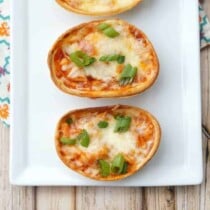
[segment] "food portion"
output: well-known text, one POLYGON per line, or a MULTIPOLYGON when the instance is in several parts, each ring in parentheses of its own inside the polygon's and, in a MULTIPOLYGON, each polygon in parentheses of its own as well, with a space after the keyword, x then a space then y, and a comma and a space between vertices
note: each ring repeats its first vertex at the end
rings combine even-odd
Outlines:
POLYGON ((157 120, 149 113, 139 108, 123 105, 117 105, 113 106, 90 108, 72 111, 68 113, 60 119, 56 131, 55 141, 57 153, 66 166, 87 177, 98 180, 118 180, 129 176, 133 174, 143 167, 154 155, 159 145, 161 131, 157 120))
POLYGON ((137 5, 142 0, 56 0, 59 5, 68 10, 74 12, 81 14, 90 15, 109 15, 118 14, 125 11, 130 9, 137 5))
POLYGON ((68 94, 93 98, 114 97, 119 97, 128 96, 140 93, 151 86, 157 78, 159 71, 159 64, 158 59, 150 41, 147 38, 145 34, 135 27, 121 20, 116 19, 116 20, 95 21, 83 24, 80 25, 71 29, 59 37, 49 53, 48 62, 52 78, 57 87, 68 94))

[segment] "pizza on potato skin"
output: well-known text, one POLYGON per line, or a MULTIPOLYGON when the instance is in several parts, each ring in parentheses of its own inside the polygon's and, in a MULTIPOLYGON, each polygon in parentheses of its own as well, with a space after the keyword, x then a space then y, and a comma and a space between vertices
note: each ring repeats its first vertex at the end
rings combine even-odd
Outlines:
POLYGON ((59 37, 48 54, 48 64, 52 79, 57 87, 65 93, 82 97, 97 98, 108 98, 129 96, 139 94, 153 85, 159 73, 159 62, 155 51, 151 43, 143 32, 138 29, 134 26, 122 20, 116 19, 111 20, 99 20, 81 24, 69 30, 59 37))
POLYGON ((57 3, 64 8, 69 11, 71 11, 79 14, 95 16, 108 16, 121 13, 125 11, 129 10, 136 6, 138 3, 142 1, 143 0, 56 0, 57 3))
POLYGON ((151 114, 144 110, 139 108, 125 105, 117 105, 113 106, 99 107, 82 109, 71 111, 64 115, 59 121, 56 129, 55 140, 55 144, 58 155, 64 164, 71 169, 85 176, 96 180, 111 181, 123 179, 135 173, 143 167, 155 154, 160 144, 161 130, 158 122, 151 114))

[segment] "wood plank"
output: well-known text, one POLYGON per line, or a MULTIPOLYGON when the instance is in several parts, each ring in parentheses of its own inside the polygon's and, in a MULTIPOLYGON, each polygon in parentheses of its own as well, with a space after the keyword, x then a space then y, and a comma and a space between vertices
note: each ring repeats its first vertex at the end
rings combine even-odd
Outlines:
POLYGON ((133 188, 113 187, 77 187, 76 194, 76 210, 103 210, 107 209, 112 210, 139 210, 143 209, 142 206, 142 189, 140 188, 133 188))
MULTIPOLYGON (((210 50, 209 48, 204 52, 206 53, 206 57, 202 60, 203 69, 202 67, 203 73, 202 82, 203 108, 203 123, 209 132, 210 130, 210 120, 209 116, 210 112, 210 71, 209 73, 210 67, 210 50)), ((210 139, 206 139, 206 141, 208 141, 207 145, 206 156, 206 170, 204 182, 205 184, 205 192, 201 194, 204 198, 204 208, 202 209, 209 210, 210 208, 210 158, 209 154, 210 150, 210 139)), ((205 1, 204 5, 207 13, 210 17, 210 2, 205 1)))
POLYGON ((175 188, 173 187, 164 187, 162 188, 157 188, 158 200, 157 198, 158 208, 160 210, 175 210, 175 188))
POLYGON ((157 188, 153 188, 152 187, 148 188, 143 188, 143 203, 144 201, 143 206, 143 210, 157 209, 158 210, 157 199, 157 195, 158 195, 156 191, 157 188))
POLYGON ((36 190, 36 210, 74 210, 75 208, 75 188, 73 187, 37 187, 36 190))
POLYGON ((200 199, 200 209, 203 209, 201 210, 205 209, 205 197, 206 185, 205 181, 206 175, 206 167, 207 157, 206 159, 207 153, 207 148, 208 140, 207 140, 205 135, 203 134, 202 138, 203 142, 203 181, 201 185, 200 186, 200 191, 199 195, 200 199))
POLYGON ((176 187, 175 189, 176 193, 175 200, 176 206, 176 210, 186 210, 187 208, 187 198, 186 187, 176 187))
POLYGON ((1 144, 0 151, 0 181, 0 204, 1 210, 25 210, 25 209, 29 210, 33 210, 35 209, 34 196, 34 191, 32 187, 14 187, 10 185, 9 180, 9 172, 8 168, 9 164, 9 129, 4 127, 2 123, 0 123, 0 146, 1 144))
POLYGON ((151 188, 116 188, 106 187, 108 188, 100 187, 101 188, 93 187, 79 187, 76 192, 76 196, 77 210, 83 210, 81 209, 90 210, 117 209, 128 210, 126 209, 135 210, 148 210, 152 209, 157 210, 165 210, 163 209, 171 210, 175 210, 175 192, 173 187, 151 188))
MULTIPOLYGON (((202 88, 203 106, 203 124, 209 132, 210 130, 210 104, 210 71, 209 73, 210 65, 210 50, 209 48, 202 54, 206 55, 204 60, 202 56, 202 67, 203 65, 202 72, 202 88)), ((205 168, 204 181, 203 183, 204 187, 203 186, 204 191, 205 192, 201 191, 201 200, 202 198, 201 204, 203 208, 201 209, 209 210, 210 208, 210 159, 209 155, 210 149, 210 139, 204 138, 206 144, 206 148, 204 151, 204 160, 205 160, 204 164, 205 168)), ((210 3, 209 6, 209 10, 206 10, 210 13, 210 3)))
MULTIPOLYGON (((202 97, 203 107, 202 105, 203 113, 203 123, 209 132, 210 130, 210 71, 210 48, 208 48, 203 52, 202 53, 201 59, 202 73, 202 97)), ((205 165, 205 175, 203 184, 204 186, 202 191, 201 189, 201 205, 202 209, 209 210, 210 208, 210 158, 209 154, 210 150, 210 139, 205 138, 206 148, 206 150, 204 150, 205 165)), ((205 0, 204 4, 205 12, 206 10, 208 16, 210 17, 210 2, 205 0)))
POLYGON ((1 196, 0 202, 0 206, 4 209, 6 210, 9 207, 10 210, 12 205, 10 202, 10 201, 12 197, 12 192, 9 184, 8 177, 8 164, 9 162, 8 157, 9 147, 8 149, 9 141, 9 134, 8 129, 4 127, 2 123, 0 123, 0 146, 1 144, 0 151, 0 158, 1 156, 0 163, 1 167, 0 168, 0 198, 1 196))
POLYGON ((148 209, 148 210, 152 209, 159 210, 175 210, 175 188, 173 187, 155 187, 153 188, 144 188, 144 193, 143 197, 145 201, 144 206, 143 204, 144 209, 148 209))
MULTIPOLYGON (((11 208, 13 210, 26 210, 24 209, 31 210, 35 210, 35 195, 34 188, 32 187, 12 187, 10 184, 9 188, 10 187, 8 191, 12 190, 11 191, 11 198, 7 197, 6 200, 7 198, 12 205, 11 208), (12 201, 11 199, 12 197, 12 201)), ((7 210, 9 209, 7 208, 6 208, 7 210)))
POLYGON ((208 139, 208 146, 207 159, 206 172, 205 187, 206 185, 205 190, 206 188, 205 193, 205 210, 209 210, 210 208, 210 139, 208 139))
POLYGON ((204 209, 200 207, 203 206, 203 203, 201 203, 201 198, 200 194, 201 190, 201 186, 199 185, 197 186, 193 186, 185 187, 187 186, 181 187, 176 187, 176 209, 179 210, 197 210, 202 209, 202 210, 204 209))

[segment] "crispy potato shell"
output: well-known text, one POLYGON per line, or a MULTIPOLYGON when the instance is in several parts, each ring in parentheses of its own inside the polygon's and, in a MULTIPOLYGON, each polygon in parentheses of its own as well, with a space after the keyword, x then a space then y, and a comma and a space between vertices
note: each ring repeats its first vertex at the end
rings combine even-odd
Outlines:
POLYGON ((110 7, 104 10, 100 11, 93 10, 89 9, 83 9, 79 8, 79 5, 81 4, 74 4, 73 5, 72 0, 56 0, 56 1, 60 6, 69 11, 80 14, 84 15, 97 16, 109 16, 122 13, 133 8, 139 3, 143 0, 134 0, 130 2, 127 3, 129 4, 122 6, 114 7, 110 7))
MULTIPOLYGON (((84 176, 93 179, 101 181, 113 181, 123 179, 130 176, 134 174, 143 168, 155 154, 158 149, 160 142, 161 134, 161 130, 158 121, 148 112, 140 108, 126 105, 115 105, 113 106, 97 107, 74 110, 67 113, 60 119, 57 125, 55 137, 55 145, 58 156, 67 167, 84 176), (95 175, 86 173, 83 169, 75 167, 74 162, 76 159, 72 160, 74 161, 69 160, 69 158, 71 154, 68 153, 64 155, 62 148, 63 145, 60 141, 61 133, 60 131, 62 123, 66 121, 67 118, 74 116, 83 116, 95 113, 99 113, 110 112, 113 114, 121 112, 126 113, 142 116, 147 118, 152 125, 153 127, 153 143, 150 149, 143 160, 140 161, 140 164, 132 166, 132 169, 128 170, 128 172, 124 174, 119 174, 111 175, 107 177, 104 177, 99 174, 95 175)), ((75 145, 71 146, 69 147, 75 147, 73 146, 75 145)), ((143 157, 138 157, 141 158, 143 157)))
POLYGON ((55 64, 55 59, 57 52, 66 41, 73 34, 78 34, 78 36, 81 40, 83 38, 80 33, 80 30, 84 30, 87 26, 89 28, 105 21, 106 20, 98 20, 86 23, 81 24, 70 29, 60 36, 50 50, 48 56, 48 64, 50 71, 51 78, 57 87, 62 91, 68 94, 82 97, 97 98, 106 98, 125 97, 135 95, 141 93, 153 85, 157 78, 159 73, 159 61, 156 53, 151 43, 145 34, 134 26, 122 20, 114 19, 113 21, 119 22, 119 23, 124 25, 140 37, 146 42, 148 47, 149 47, 152 58, 151 60, 153 67, 151 70, 153 75, 147 80, 143 82, 139 82, 134 86, 129 86, 121 87, 117 89, 103 90, 93 90, 89 89, 83 90, 76 88, 69 87, 56 76, 56 72, 57 68, 55 64))

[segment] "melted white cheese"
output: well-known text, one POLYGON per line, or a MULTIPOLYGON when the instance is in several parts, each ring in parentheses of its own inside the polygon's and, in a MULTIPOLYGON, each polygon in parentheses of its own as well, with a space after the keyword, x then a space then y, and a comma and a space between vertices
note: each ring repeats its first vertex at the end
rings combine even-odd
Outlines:
POLYGON ((133 132, 135 130, 136 126, 135 124, 132 124, 130 129, 127 132, 121 133, 114 132, 116 121, 112 116, 109 116, 109 121, 108 119, 109 124, 107 128, 102 129, 97 126, 98 122, 104 119, 101 119, 97 116, 92 117, 88 122, 86 118, 80 120, 79 124, 76 125, 81 129, 86 129, 90 136, 90 143, 88 147, 87 148, 80 145, 78 145, 79 149, 88 154, 97 154, 100 150, 101 149, 105 147, 109 150, 109 155, 110 159, 113 159, 117 154, 121 153, 127 155, 133 154, 131 155, 139 162, 136 164, 141 164, 145 157, 148 153, 151 148, 153 141, 152 139, 148 140, 143 148, 138 147, 137 144, 137 138, 139 134, 145 132, 145 128, 146 122, 142 124, 139 128, 140 132, 139 133, 133 132), (137 151, 134 154, 133 151, 137 151))
MULTIPOLYGON (((89 34, 82 40, 83 44, 88 43, 96 49, 97 55, 93 56, 98 60, 89 66, 84 67, 81 72, 80 68, 73 63, 72 64, 74 71, 78 70, 76 76, 90 76, 95 79, 101 80, 107 82, 111 80, 119 80, 120 73, 117 69, 119 65, 116 61, 113 61, 106 63, 99 61, 100 56, 109 55, 119 54, 125 56, 125 60, 124 64, 130 64, 138 69, 137 75, 144 74, 144 73, 140 66, 141 61, 147 61, 150 57, 150 47, 145 47, 143 42, 134 38, 127 30, 126 26, 124 26, 121 22, 113 21, 105 21, 113 27, 118 31, 120 35, 114 38, 110 38, 106 36, 102 33, 98 31, 89 34)), ((63 50, 68 54, 69 54, 78 50, 82 50, 79 43, 75 43, 64 47, 63 50)), ((72 78, 72 72, 67 76, 72 78)))
POLYGON ((130 130, 124 133, 118 133, 114 132, 115 122, 112 122, 106 130, 103 130, 102 139, 102 140, 106 146, 110 149, 110 156, 112 157, 119 153, 122 153, 127 154, 131 151, 135 149, 136 145, 136 138, 132 133, 130 130))
POLYGON ((111 80, 114 79, 118 78, 118 75, 116 70, 116 66, 115 62, 111 62, 108 64, 101 62, 95 62, 94 64, 84 68, 85 69, 85 73, 87 76, 91 76, 91 77, 99 80, 106 81, 106 82, 111 80))
POLYGON ((78 50, 78 44, 76 43, 74 43, 70 45, 66 45, 63 47, 64 53, 65 51, 68 55, 78 50))
POLYGON ((131 131, 123 132, 125 133, 120 133, 114 132, 115 125, 116 121, 114 119, 110 121, 109 120, 109 125, 108 127, 103 129, 97 128, 97 122, 94 127, 95 128, 90 127, 88 123, 83 125, 82 127, 86 129, 90 135, 90 136, 94 135, 95 136, 90 139, 92 139, 88 147, 87 148, 83 147, 80 144, 79 148, 84 151, 90 153, 97 153, 99 150, 99 148, 103 148, 103 146, 105 146, 109 149, 110 153, 109 152, 110 157, 112 157, 120 153, 128 154, 130 151, 135 149, 136 145, 136 138, 132 133, 131 131), (93 134, 95 133, 96 135, 93 134))
MULTIPOLYGON (((138 66, 140 60, 139 55, 135 49, 135 45, 139 45, 137 40, 130 36, 125 36, 122 34, 119 35, 119 36, 114 39, 111 39, 107 37, 105 37, 99 40, 96 44, 96 46, 98 50, 100 55, 107 55, 120 54, 125 56, 125 64, 128 63, 132 65, 133 66, 138 66)), ((115 64, 115 67, 119 64, 116 62, 111 62, 115 64)))
MULTIPOLYGON (((87 148, 82 146, 78 143, 77 145, 73 146, 63 145, 62 150, 65 154, 66 160, 70 160, 79 154, 85 154, 84 159, 78 159, 74 160, 72 164, 77 167, 82 167, 86 162, 87 158, 93 156, 98 160, 98 155, 105 147, 108 151, 108 158, 111 162, 114 157, 120 153, 126 156, 132 161, 136 161, 137 168, 145 159, 152 147, 154 142, 152 138, 148 140, 144 146, 140 148, 137 144, 137 139, 139 134, 146 134, 147 130, 145 126, 148 125, 149 127, 149 123, 145 121, 139 125, 139 132, 135 132, 137 125, 133 120, 131 126, 127 132, 121 133, 115 133, 114 130, 116 122, 112 115, 108 114, 105 116, 107 121, 109 124, 107 128, 99 129, 97 125, 101 120, 105 120, 103 115, 96 113, 92 113, 86 116, 79 119, 75 122, 75 126, 79 129, 86 129, 90 137, 90 142, 87 148)), ((90 167, 85 170, 85 173, 95 175, 99 174, 99 168, 90 167)))

